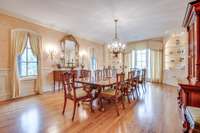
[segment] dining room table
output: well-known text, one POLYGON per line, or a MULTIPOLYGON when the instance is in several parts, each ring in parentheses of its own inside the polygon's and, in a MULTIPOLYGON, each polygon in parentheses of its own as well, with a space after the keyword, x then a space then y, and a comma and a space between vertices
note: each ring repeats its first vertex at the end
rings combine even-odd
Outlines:
MULTIPOLYGON (((110 77, 99 79, 98 80, 94 78, 88 77, 90 78, 78 78, 74 81, 77 83, 80 83, 87 86, 91 86, 89 87, 96 92, 94 98, 95 100, 98 96, 98 94, 107 87, 114 87, 112 86, 116 85, 116 78, 112 77, 110 77)), ((125 81, 126 82, 128 79, 125 80, 125 81)))
POLYGON ((80 83, 84 85, 89 85, 92 89, 96 90, 103 89, 106 87, 111 87, 116 84, 116 78, 109 77, 107 78, 98 79, 98 80, 94 78, 79 78, 75 80, 76 83, 80 83))
POLYGON ((100 94, 102 90, 103 90, 107 87, 113 87, 116 83, 116 78, 109 77, 100 79, 97 80, 97 79, 89 77, 90 78, 78 78, 74 81, 77 83, 79 83, 83 85, 84 86, 89 86, 91 88, 91 92, 94 91, 95 91, 94 98, 95 99, 97 99, 99 94, 100 94))
MULTIPOLYGON (((79 83, 83 85, 84 86, 89 86, 90 89, 91 87, 91 93, 94 92, 95 92, 93 96, 93 99, 96 99, 98 102, 97 102, 99 105, 99 102, 98 97, 102 90, 103 90, 107 87, 113 87, 116 83, 116 78, 109 77, 100 79, 96 80, 98 79, 93 78, 89 77, 91 78, 78 78, 74 81, 77 83, 79 83)), ((101 108, 98 110, 103 111, 104 111, 104 108, 101 108)))

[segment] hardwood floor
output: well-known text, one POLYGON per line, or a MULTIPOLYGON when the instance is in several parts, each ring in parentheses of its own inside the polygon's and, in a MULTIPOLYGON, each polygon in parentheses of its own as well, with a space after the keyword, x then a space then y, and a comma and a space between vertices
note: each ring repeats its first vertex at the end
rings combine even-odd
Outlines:
POLYGON ((71 133, 77 132, 82 133, 86 132, 91 133, 108 133, 106 132, 124 133, 178 133, 182 132, 181 120, 180 119, 179 110, 176 101, 176 97, 177 95, 175 87, 168 86, 164 85, 152 84, 149 83, 147 86, 147 92, 143 95, 141 95, 139 100, 130 102, 131 104, 126 103, 125 105, 126 109, 124 110, 120 107, 120 115, 118 118, 115 110, 114 105, 109 103, 105 102, 105 111, 101 112, 97 108, 94 113, 90 112, 90 109, 88 105, 84 103, 78 108, 75 118, 74 122, 71 121, 72 111, 72 102, 68 102, 65 115, 62 115, 63 99, 63 94, 62 92, 46 94, 37 96, 30 97, 6 103, 0 105, 0 133, 35 133, 39 132, 56 133, 64 132, 71 133))

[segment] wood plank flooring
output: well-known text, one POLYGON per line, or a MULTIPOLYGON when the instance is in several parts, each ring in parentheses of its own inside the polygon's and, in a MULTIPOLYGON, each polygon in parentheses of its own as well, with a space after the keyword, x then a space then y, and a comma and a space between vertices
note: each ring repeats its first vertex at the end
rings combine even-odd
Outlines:
POLYGON ((37 132, 46 133, 113 133, 181 133, 182 129, 180 115, 178 107, 176 101, 177 92, 175 87, 164 85, 154 84, 148 83, 147 87, 147 91, 144 95, 141 90, 141 95, 139 99, 131 102, 131 104, 125 103, 126 109, 124 110, 120 107, 120 116, 117 116, 115 109, 112 103, 110 104, 105 101, 105 110, 103 113, 96 108, 94 113, 90 112, 89 105, 83 103, 77 110, 74 122, 71 121, 72 111, 72 102, 68 102, 65 115, 62 115, 63 97, 63 93, 61 92, 52 93, 29 97, 5 103, 0 105, 0 133, 39 133, 37 132))

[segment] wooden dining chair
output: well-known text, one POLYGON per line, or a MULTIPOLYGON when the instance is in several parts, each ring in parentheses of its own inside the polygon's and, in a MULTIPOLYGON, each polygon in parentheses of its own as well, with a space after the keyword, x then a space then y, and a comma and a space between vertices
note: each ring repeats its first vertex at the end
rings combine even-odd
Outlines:
POLYGON ((118 69, 114 68, 112 70, 112 77, 115 78, 116 78, 117 70, 118 69))
POLYGON ((106 79, 104 78, 109 78, 113 75, 111 75, 112 71, 111 73, 112 70, 110 68, 107 68, 103 69, 103 78, 106 79))
POLYGON ((135 98, 134 94, 136 90, 136 94, 138 98, 137 86, 138 88, 138 81, 136 77, 134 75, 134 71, 130 71, 129 73, 128 71, 128 79, 124 88, 124 96, 126 96, 128 100, 129 104, 130 103, 130 99, 129 96, 132 95, 134 100, 135 100, 135 98))
POLYGON ((139 81, 138 81, 141 86, 143 90, 144 93, 146 90, 146 69, 141 69, 140 72, 140 76, 139 81))
POLYGON ((95 80, 97 80, 98 81, 103 79, 103 71, 101 70, 96 70, 94 71, 95 75, 95 80))
POLYGON ((90 78, 91 76, 91 71, 89 70, 81 70, 80 78, 90 78))
POLYGON ((136 83, 136 92, 138 98, 140 94, 140 92, 139 81, 141 77, 141 70, 139 69, 135 69, 134 72, 135 70, 134 74, 135 73, 134 75, 134 79, 136 83))
POLYGON ((124 82, 125 74, 123 73, 119 73, 121 74, 117 74, 116 77, 116 85, 112 88, 107 89, 103 90, 102 91, 99 95, 101 106, 102 109, 103 107, 103 99, 110 100, 108 101, 114 102, 117 114, 118 115, 119 115, 119 111, 117 103, 118 105, 119 101, 121 101, 123 109, 125 108, 124 103, 123 94, 122 90, 124 82))
POLYGON ((76 70, 70 70, 70 74, 72 74, 74 78, 78 78, 78 71, 76 70))
POLYGON ((79 102, 83 101, 87 101, 86 100, 90 102, 91 110, 92 112, 93 110, 92 105, 93 99, 91 91, 91 89, 87 87, 89 86, 84 86, 76 85, 75 81, 76 75, 74 73, 70 72, 67 72, 63 74, 62 78, 64 89, 64 100, 63 113, 62 111, 63 115, 64 115, 66 107, 67 101, 67 99, 72 100, 74 103, 73 110, 72 121, 74 120, 75 112, 76 112, 76 108, 79 103, 79 102))

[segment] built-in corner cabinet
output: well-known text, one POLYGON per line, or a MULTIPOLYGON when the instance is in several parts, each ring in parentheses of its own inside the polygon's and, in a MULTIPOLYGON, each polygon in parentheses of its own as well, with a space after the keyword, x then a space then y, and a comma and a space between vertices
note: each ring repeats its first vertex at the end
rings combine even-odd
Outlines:
POLYGON ((178 86, 178 82, 181 80, 182 80, 187 77, 186 71, 187 57, 187 43, 188 45, 187 38, 187 34, 185 32, 167 37, 164 41, 164 83, 175 86, 178 86))
POLYGON ((178 35, 173 37, 172 37, 166 42, 164 50, 165 60, 165 68, 166 70, 173 69, 185 69, 186 51, 186 47, 187 43, 186 38, 183 34, 183 38, 182 35, 178 35))
POLYGON ((186 82, 180 82, 179 84, 180 88, 179 92, 179 96, 178 98, 180 107, 184 109, 185 106, 191 106, 200 107, 200 1, 198 0, 194 0, 188 4, 184 20, 183 25, 187 30, 188 36, 188 59, 187 57, 188 63, 187 67, 188 65, 187 72, 188 70, 187 77, 188 81, 186 82))
MULTIPOLYGON (((188 82, 180 82, 179 85, 180 86, 178 90, 179 90, 178 100, 179 106, 182 111, 184 123, 183 125, 187 130, 191 130, 192 128, 196 128, 196 121, 194 126, 194 124, 193 117, 186 108, 187 106, 200 107, 200 1, 198 0, 194 0, 188 4, 184 20, 183 25, 187 30, 188 36, 188 59, 187 57, 188 63, 188 67, 187 72, 188 70, 187 77, 188 82), (191 115, 191 118, 187 117, 191 115)), ((199 117, 198 115, 194 117, 199 117)))

